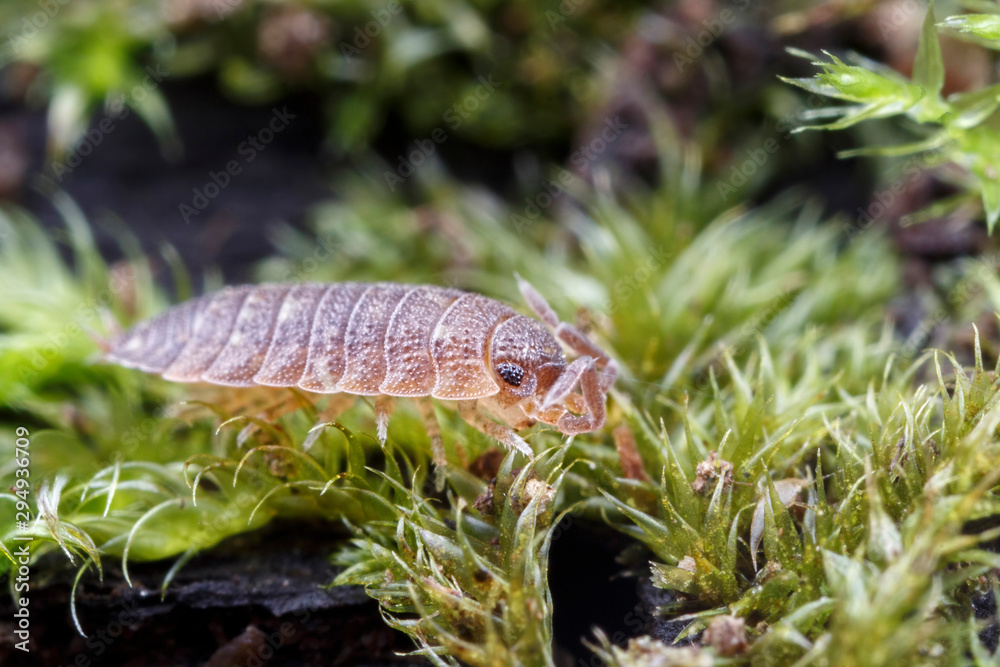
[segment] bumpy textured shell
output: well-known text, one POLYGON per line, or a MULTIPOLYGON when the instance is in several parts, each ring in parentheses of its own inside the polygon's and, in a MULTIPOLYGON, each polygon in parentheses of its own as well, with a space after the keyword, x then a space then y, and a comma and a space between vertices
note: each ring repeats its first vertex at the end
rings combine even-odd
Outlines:
POLYGON ((240 387, 259 385, 301 388, 310 392, 400 396, 429 396, 449 400, 477 399, 500 391, 488 364, 492 335, 504 321, 524 317, 506 305, 480 295, 432 286, 351 283, 329 284, 308 283, 292 285, 272 284, 232 287, 184 303, 138 325, 112 342, 107 360, 157 374, 176 382, 201 382, 240 387))

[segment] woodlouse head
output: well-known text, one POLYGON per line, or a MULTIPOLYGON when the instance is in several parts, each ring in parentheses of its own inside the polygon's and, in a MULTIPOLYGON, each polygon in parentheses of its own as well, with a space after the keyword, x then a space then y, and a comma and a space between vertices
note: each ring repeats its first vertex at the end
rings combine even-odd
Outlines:
POLYGON ((496 398, 502 405, 509 406, 531 396, 545 394, 567 366, 560 346, 543 324, 531 318, 519 315, 508 319, 499 326, 494 334, 490 351, 490 367, 501 390, 496 398))

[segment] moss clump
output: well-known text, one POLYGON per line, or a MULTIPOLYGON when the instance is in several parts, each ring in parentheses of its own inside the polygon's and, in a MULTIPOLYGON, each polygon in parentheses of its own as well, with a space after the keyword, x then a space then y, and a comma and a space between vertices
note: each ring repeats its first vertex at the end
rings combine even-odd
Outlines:
POLYGON ((944 96, 945 68, 937 28, 958 29, 963 34, 988 38, 990 48, 996 48, 995 38, 990 37, 990 26, 998 23, 994 15, 966 15, 950 17, 940 24, 935 23, 933 1, 925 17, 911 78, 907 79, 889 68, 852 53, 852 65, 828 53, 828 60, 819 60, 809 53, 795 52, 812 60, 822 70, 813 77, 786 80, 817 95, 849 103, 816 109, 812 118, 837 118, 828 124, 809 126, 816 129, 843 130, 870 119, 897 117, 911 121, 921 136, 915 143, 895 146, 873 146, 846 152, 845 156, 868 155, 896 156, 918 154, 924 167, 951 164, 959 167, 961 192, 957 195, 937 201, 927 210, 915 215, 917 219, 934 218, 953 211, 976 199, 981 200, 984 216, 991 232, 1000 217, 1000 181, 997 177, 996 165, 1000 159, 1000 142, 997 138, 1000 116, 996 112, 1000 104, 1000 89, 996 85, 944 96))
MULTIPOLYGON (((653 583, 677 593, 677 604, 661 612, 688 620, 689 637, 719 617, 742 619, 747 647, 728 656, 710 634, 702 649, 669 650, 646 641, 623 649, 600 644, 596 650, 616 664, 687 660, 676 664, 929 664, 981 654, 967 600, 985 586, 997 557, 982 544, 995 536, 988 524, 996 513, 996 374, 985 371, 978 343, 971 369, 943 352, 911 360, 894 355, 900 343, 884 320, 885 305, 897 289, 895 258, 874 232, 867 243, 842 245, 815 205, 790 197, 754 211, 732 210, 721 217, 689 218, 702 187, 689 181, 625 202, 600 198, 564 214, 571 223, 559 226, 540 220, 518 233, 508 222, 515 209, 455 185, 433 190, 416 212, 398 199, 367 197, 316 211, 315 238, 288 231, 281 256, 261 266, 261 278, 375 279, 461 284, 516 303, 512 278, 517 270, 550 297, 561 316, 590 330, 627 370, 610 399, 609 429, 564 441, 558 433, 541 427, 525 434, 538 454, 534 461, 508 454, 495 472, 495 483, 473 476, 474 462, 496 445, 472 431, 443 406, 438 409, 449 464, 442 493, 428 483, 430 444, 417 413, 400 409, 390 424, 389 443, 384 448, 370 434, 375 430, 369 406, 362 405, 332 422, 322 416, 325 406, 291 393, 283 399, 301 408, 273 418, 257 418, 257 396, 227 392, 195 398, 186 388, 133 371, 92 363, 98 349, 87 333, 100 335, 116 320, 124 325, 159 309, 167 302, 139 254, 110 269, 96 256, 85 223, 68 201, 56 199, 66 216, 73 269, 29 219, 14 213, 5 217, 0 272, 11 277, 10 302, 1 314, 0 365, 15 375, 0 384, 3 430, 31 430, 35 557, 60 549, 83 571, 111 557, 128 562, 175 558, 180 565, 220 540, 284 517, 320 517, 344 526, 352 536, 334 558, 344 568, 337 583, 361 583, 381 603, 387 622, 412 636, 418 653, 439 664, 552 664, 551 617, 554 608, 546 582, 547 554, 555 526, 567 511, 582 522, 604 522, 644 546, 652 561, 653 583), (450 253, 418 242, 428 218, 456 225, 450 253), (209 417, 172 412, 180 401, 199 398, 209 417), (382 262, 363 268, 363 249, 378 241, 382 262), (315 248, 329 241, 337 250, 318 262, 315 248), (376 239, 369 222, 376 217, 385 225, 376 239)), ((12 516, 0 517, 0 541, 9 546, 16 529, 12 516)), ((630 565, 646 570, 649 558, 630 551, 630 565)), ((5 485, 13 480, 13 467, 0 468, 5 485)))

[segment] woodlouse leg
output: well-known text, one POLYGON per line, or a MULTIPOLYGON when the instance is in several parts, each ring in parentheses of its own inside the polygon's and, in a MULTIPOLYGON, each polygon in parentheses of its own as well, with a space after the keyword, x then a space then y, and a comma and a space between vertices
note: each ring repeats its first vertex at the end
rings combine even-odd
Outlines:
POLYGON ((604 423, 606 416, 605 400, 606 394, 602 389, 601 380, 595 367, 591 365, 583 374, 580 381, 587 414, 581 415, 566 414, 561 417, 556 425, 561 432, 567 435, 590 432, 597 429, 604 423))
MULTIPOLYGON (((526 402, 524 409, 525 414, 531 419, 545 424, 556 425, 558 421, 567 411, 566 406, 559 404, 543 409, 539 399, 533 397, 526 402)), ((585 409, 583 406, 581 397, 579 408, 581 413, 585 409)))
POLYGON ((583 396, 577 393, 567 395, 563 402, 564 407, 577 414, 581 414, 585 412, 585 402, 583 396))
MULTIPOLYGON (((291 392, 266 390, 262 395, 265 402, 255 417, 269 423, 273 423, 280 417, 302 407, 297 397, 291 392), (271 402, 267 402, 266 397, 274 395, 271 402)), ((237 444, 241 445, 260 430, 259 425, 250 422, 237 434, 237 444)))
POLYGON ((529 458, 534 458, 534 452, 526 442, 511 429, 487 418, 478 411, 476 399, 467 401, 458 401, 459 413, 466 422, 482 433, 491 437, 511 448, 515 448, 529 458))
MULTIPOLYGON (((309 398, 286 390, 268 387, 236 388, 202 384, 196 384, 191 387, 191 400, 168 409, 167 414, 181 419, 190 420, 211 415, 223 419, 239 415, 252 415, 257 419, 272 423, 282 416, 301 408, 309 398)), ((241 446, 261 429, 255 422, 248 422, 237 432, 236 443, 241 446)))
POLYGON ((616 381, 618 373, 618 364, 610 356, 575 327, 561 321, 554 331, 555 336, 566 343, 572 349, 579 354, 589 356, 593 358, 600 372, 598 373, 602 390, 606 393, 616 381))
POLYGON ((340 393, 342 394, 331 394, 326 406, 319 416, 320 421, 328 422, 336 420, 342 414, 353 407, 357 401, 357 397, 353 395, 340 393))
POLYGON ((545 299, 533 286, 518 275, 515 275, 521 294, 530 307, 543 322, 554 330, 558 326, 560 322, 557 315, 545 299))
POLYGON ((559 403, 571 393, 579 380, 586 371, 594 366, 594 360, 590 357, 583 356, 573 361, 562 373, 546 394, 540 409, 545 410, 554 405, 559 403))
POLYGON ((338 417, 352 407, 356 401, 358 397, 348 394, 331 394, 328 402, 325 408, 321 411, 313 428, 317 430, 311 430, 302 444, 303 451, 308 451, 322 434, 322 429, 316 429, 316 427, 332 422, 336 421, 338 417))
POLYGON ((416 399, 417 405, 425 424, 425 428, 430 439, 432 458, 436 468, 435 486, 439 491, 443 489, 445 480, 444 472, 447 465, 446 453, 444 447, 440 424, 437 419, 432 401, 429 397, 421 397, 416 399))
POLYGON ((521 293, 525 300, 538 317, 553 330, 555 336, 565 343, 578 354, 592 357, 600 371, 600 384, 605 394, 616 381, 618 371, 618 365, 606 352, 573 325, 560 321, 557 315, 542 295, 532 286, 520 276, 516 276, 521 293))
POLYGON ((379 395, 375 399, 375 406, 377 433, 378 439, 381 445, 384 445, 387 438, 387 432, 388 424, 393 408, 394 403, 391 396, 379 395))

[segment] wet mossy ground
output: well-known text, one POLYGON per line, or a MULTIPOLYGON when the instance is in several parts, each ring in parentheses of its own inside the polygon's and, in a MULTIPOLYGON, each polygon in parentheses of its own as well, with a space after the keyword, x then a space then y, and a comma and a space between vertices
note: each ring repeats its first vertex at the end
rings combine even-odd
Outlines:
MULTIPOLYGON (((518 104, 505 131, 488 104, 476 126, 482 131, 457 132, 399 189, 387 189, 385 176, 439 118, 430 108, 462 94, 403 97, 390 85, 361 103, 312 82, 236 103, 229 79, 203 74, 164 82, 170 127, 132 115, 66 178, 52 182, 53 120, 21 95, 5 99, 0 135, 20 137, 24 167, 0 218, 0 477, 4 507, 16 507, 13 441, 21 426, 31 433, 32 654, 27 657, 3 643, 3 664, 996 664, 1000 263, 985 223, 990 218, 989 180, 956 178, 952 167, 933 164, 912 179, 905 161, 837 159, 838 150, 889 144, 913 128, 883 120, 844 133, 790 133, 807 101, 773 77, 810 77, 816 69, 783 51, 786 46, 858 48, 903 70, 893 40, 872 39, 875 13, 743 15, 689 67, 671 56, 684 50, 627 26, 631 10, 618 23, 576 29, 589 40, 623 34, 592 79, 552 82, 547 22, 512 21, 491 45, 537 76, 517 85, 518 104), (535 460, 506 454, 439 405, 448 465, 435 469, 422 419, 402 400, 382 447, 365 399, 316 437, 318 415, 310 406, 250 429, 240 410, 251 399, 239 393, 192 394, 188 388, 98 362, 100 339, 169 305, 233 281, 394 280, 470 288, 521 307, 514 272, 532 281, 562 316, 590 333, 622 364, 605 429, 571 439, 537 426, 526 433, 535 460), (298 117, 211 205, 189 222, 179 210, 281 106, 298 117), (630 128, 580 169, 572 157, 620 115, 630 128), (330 109, 384 111, 348 151, 343 117, 330 109), (567 99, 589 100, 580 116, 550 117, 567 99), (159 153, 172 132, 187 149, 171 163, 159 153), (905 218, 932 204, 932 219, 911 227, 905 218)), ((935 90, 942 74, 925 64, 892 85, 876 81, 864 103, 888 92, 919 100, 913 85, 935 90)), ((673 7, 649 9, 653 23, 697 35, 707 19, 673 7)), ((992 129, 992 97, 948 99, 992 129)), ((947 94, 977 60, 944 57, 947 94)), ((0 603, 0 636, 13 638, 11 596, 0 603)), ((954 155, 989 155, 989 132, 954 155)), ((10 550, 14 513, 0 515, 0 540, 10 550)), ((924 100, 905 112, 938 127, 924 100)), ((427 67, 467 67, 454 53, 427 67)))

